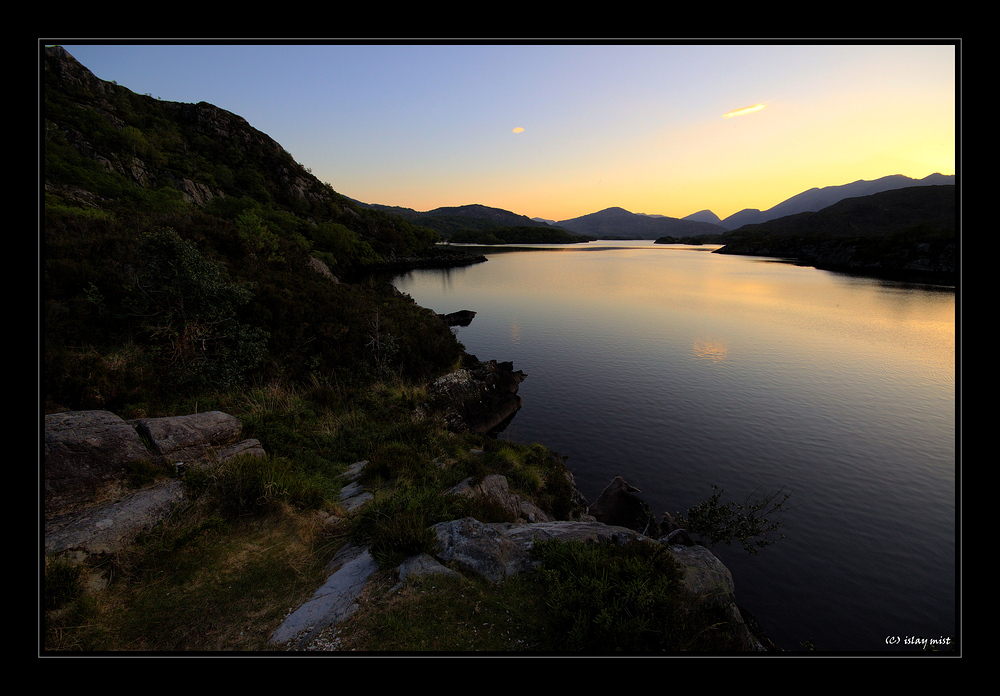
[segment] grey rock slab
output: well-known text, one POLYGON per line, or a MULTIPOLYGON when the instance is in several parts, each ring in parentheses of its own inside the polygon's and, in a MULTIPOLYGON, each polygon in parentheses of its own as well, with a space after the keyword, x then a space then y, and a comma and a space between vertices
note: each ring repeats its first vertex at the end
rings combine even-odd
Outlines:
POLYGON ((122 548, 140 533, 154 526, 168 515, 174 505, 186 501, 183 483, 178 481, 171 482, 135 492, 109 505, 94 507, 77 513, 48 518, 45 524, 45 554, 55 554, 72 551, 87 555, 114 552, 122 548))
POLYGON ((357 610, 358 606, 355 600, 372 574, 377 570, 377 563, 366 547, 341 565, 315 593, 312 598, 287 617, 270 638, 271 644, 280 644, 294 642, 299 645, 306 643, 325 629, 348 618, 357 610))
POLYGON ((428 554, 424 553, 407 559, 400 565, 398 569, 400 581, 404 581, 412 577, 424 577, 439 574, 460 577, 460 574, 442 564, 428 554))

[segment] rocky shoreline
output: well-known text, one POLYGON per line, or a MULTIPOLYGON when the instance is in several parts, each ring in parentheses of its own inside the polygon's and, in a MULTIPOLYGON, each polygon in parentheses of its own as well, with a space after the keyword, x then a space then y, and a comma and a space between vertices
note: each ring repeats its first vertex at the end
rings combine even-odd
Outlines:
MULTIPOLYGON (((121 471, 126 462, 151 459, 177 467, 179 473, 190 467, 212 467, 236 455, 265 456, 259 442, 242 438, 240 420, 218 411, 180 416, 126 421, 107 411, 80 411, 45 415, 45 557, 84 565, 89 558, 118 551, 187 502, 183 481, 174 478, 133 492, 120 487, 121 471)), ((658 523, 635 487, 616 476, 597 500, 588 505, 567 470, 565 474, 583 513, 571 519, 556 519, 510 490, 506 477, 496 474, 466 480, 442 495, 482 497, 506 510, 516 522, 486 523, 470 517, 433 525, 438 549, 406 559, 396 570, 401 584, 409 577, 440 573, 482 576, 493 583, 533 568, 531 545, 542 539, 584 540, 619 544, 643 542, 665 544, 684 569, 684 583, 692 605, 720 604, 729 615, 733 635, 742 651, 765 652, 779 649, 755 628, 757 622, 737 605, 732 575, 721 561, 666 515, 658 523)), ((516 389, 525 376, 508 362, 482 361, 468 355, 461 368, 428 386, 429 400, 415 417, 443 417, 450 428, 488 434, 508 421, 521 405, 516 389)), ((289 614, 271 636, 270 644, 288 650, 334 649, 328 638, 358 607, 357 598, 378 567, 367 548, 346 545, 327 567, 328 579, 305 604, 289 614)), ((346 516, 358 512, 373 498, 359 483, 366 461, 358 461, 345 472, 339 508, 346 516)), ((105 587, 106 579, 96 575, 86 578, 92 592, 105 587)))

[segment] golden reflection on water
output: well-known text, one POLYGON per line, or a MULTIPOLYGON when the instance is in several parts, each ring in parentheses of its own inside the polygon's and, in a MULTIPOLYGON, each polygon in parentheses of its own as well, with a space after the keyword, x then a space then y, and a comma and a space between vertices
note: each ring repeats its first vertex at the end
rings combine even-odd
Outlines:
POLYGON ((713 363, 722 363, 728 356, 728 348, 725 344, 713 339, 696 340, 692 347, 692 353, 695 358, 707 361, 713 363))
POLYGON ((522 330, 520 325, 516 323, 511 323, 509 327, 510 329, 510 336, 511 344, 516 346, 521 343, 522 334, 522 330))

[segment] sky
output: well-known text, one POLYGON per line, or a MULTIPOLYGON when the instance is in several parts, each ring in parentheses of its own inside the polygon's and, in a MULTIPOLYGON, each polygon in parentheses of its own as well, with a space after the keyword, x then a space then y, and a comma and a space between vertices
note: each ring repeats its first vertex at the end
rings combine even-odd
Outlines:
POLYGON ((956 174, 957 43, 874 44, 814 43, 371 44, 344 43, 165 44, 59 43, 98 77, 163 100, 193 103, 205 101, 238 115, 282 145, 297 161, 338 192, 359 201, 424 210, 477 203, 547 220, 565 220, 613 207, 680 218, 706 209, 724 218, 746 208, 767 209, 804 190, 899 174, 919 179, 933 173, 956 174))

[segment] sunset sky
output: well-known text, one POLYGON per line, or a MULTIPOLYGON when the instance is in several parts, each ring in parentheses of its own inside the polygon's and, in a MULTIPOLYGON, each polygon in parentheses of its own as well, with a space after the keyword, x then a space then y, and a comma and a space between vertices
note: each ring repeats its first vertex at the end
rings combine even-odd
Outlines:
POLYGON ((62 44, 73 56, 96 75, 137 92, 170 101, 210 103, 237 114, 281 144, 295 159, 340 193, 361 201, 422 210, 477 203, 533 217, 564 220, 618 205, 632 212, 682 217, 708 208, 722 219, 745 208, 767 209, 806 189, 901 174, 915 178, 956 172, 957 44, 675 44, 291 44, 62 44))

